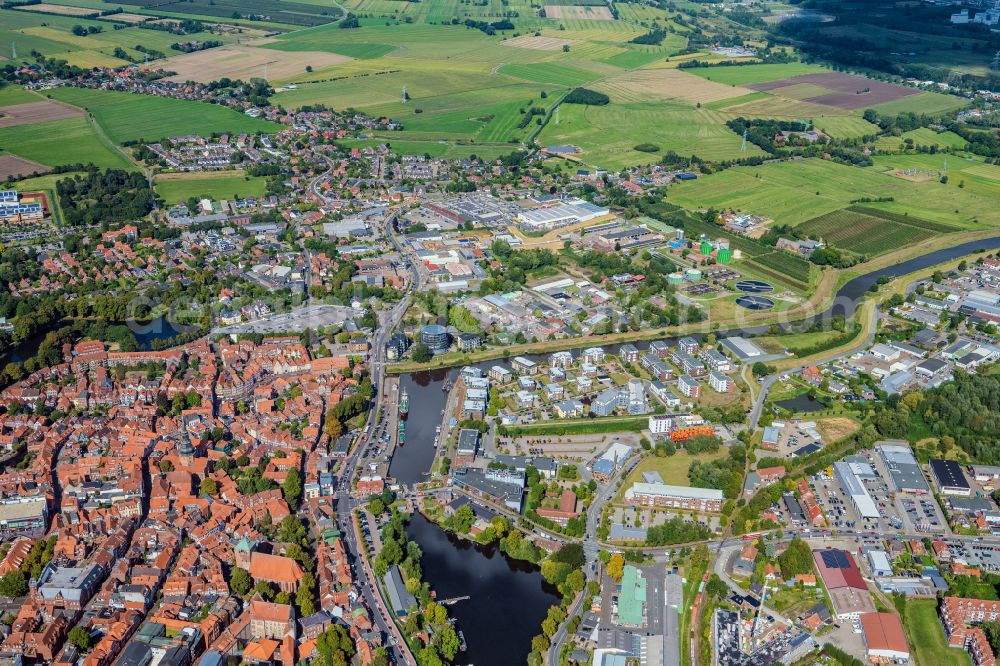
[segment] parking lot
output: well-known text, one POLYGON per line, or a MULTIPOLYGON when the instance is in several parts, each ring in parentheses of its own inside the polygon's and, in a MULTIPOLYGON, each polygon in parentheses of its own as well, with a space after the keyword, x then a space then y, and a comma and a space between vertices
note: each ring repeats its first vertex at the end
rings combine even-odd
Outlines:
POLYGON ((887 535, 894 532, 923 532, 941 534, 950 534, 943 514, 933 496, 904 493, 895 493, 882 460, 871 451, 864 451, 856 460, 866 465, 870 472, 858 477, 877 509, 878 517, 863 517, 836 474, 830 467, 813 476, 809 481, 818 502, 826 515, 830 528, 851 529, 887 535))
POLYGON ((902 497, 898 499, 903 511, 902 513, 908 531, 935 533, 941 534, 945 521, 940 516, 940 509, 932 497, 926 496, 924 497, 902 497))
POLYGON ((275 314, 262 319, 213 329, 212 334, 268 333, 285 332, 300 332, 309 328, 315 330, 325 328, 331 325, 344 323, 347 319, 360 316, 362 311, 343 306, 321 304, 302 307, 287 313, 275 314))
POLYGON ((780 457, 790 457, 798 455, 805 455, 823 447, 824 443, 820 434, 816 429, 814 421, 794 420, 785 421, 780 429, 776 455, 780 457), (801 450, 805 447, 811 447, 803 451, 801 450))

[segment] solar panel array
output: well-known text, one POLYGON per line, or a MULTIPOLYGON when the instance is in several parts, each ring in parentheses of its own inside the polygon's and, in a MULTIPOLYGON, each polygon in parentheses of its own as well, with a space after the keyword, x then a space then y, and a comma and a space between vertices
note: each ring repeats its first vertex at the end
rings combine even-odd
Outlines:
POLYGON ((827 550, 821 552, 821 556, 826 567, 832 569, 846 569, 850 568, 850 564, 844 551, 836 550, 827 550))

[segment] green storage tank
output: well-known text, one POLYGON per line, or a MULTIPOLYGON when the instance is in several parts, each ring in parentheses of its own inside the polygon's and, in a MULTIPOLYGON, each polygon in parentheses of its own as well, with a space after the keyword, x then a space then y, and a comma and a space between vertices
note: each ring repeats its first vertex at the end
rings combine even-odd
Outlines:
POLYGON ((668 284, 679 285, 683 283, 683 274, 679 272, 673 272, 668 275, 668 284))
POLYGON ((694 281, 702 279, 702 270, 695 268, 690 268, 685 271, 684 276, 687 280, 694 281))
POLYGON ((700 253, 703 255, 710 255, 714 249, 710 241, 706 240, 702 240, 700 247, 700 253))
POLYGON ((717 258, 718 262, 725 264, 732 262, 732 250, 729 248, 720 248, 717 254, 717 258))

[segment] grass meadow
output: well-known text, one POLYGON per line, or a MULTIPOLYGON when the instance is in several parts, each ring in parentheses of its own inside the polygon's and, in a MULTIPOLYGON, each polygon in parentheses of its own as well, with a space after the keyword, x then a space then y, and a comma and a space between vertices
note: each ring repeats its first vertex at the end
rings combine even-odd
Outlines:
POLYGON ((797 224, 846 207, 859 198, 893 197, 894 201, 867 205, 874 208, 896 213, 908 213, 916 217, 968 229, 980 228, 980 222, 995 218, 995 196, 990 196, 994 186, 981 185, 979 189, 968 186, 959 189, 957 176, 944 186, 935 179, 916 183, 887 173, 894 167, 890 156, 870 168, 857 168, 815 158, 750 167, 738 167, 673 186, 667 196, 672 203, 691 209, 733 208, 766 216, 781 224, 797 224))
POLYGON ((564 104, 559 107, 558 125, 553 118, 542 131, 538 140, 542 145, 573 144, 583 148, 581 158, 588 163, 613 169, 655 162, 662 153, 671 150, 683 155, 697 154, 707 159, 726 159, 749 155, 763 154, 756 146, 749 146, 747 152, 741 152, 741 139, 724 125, 724 119, 716 112, 705 109, 696 109, 686 104, 664 102, 657 104, 612 104, 602 107, 564 104), (661 149, 655 154, 636 151, 633 147, 642 143, 653 143, 661 149))
POLYGON ((142 139, 154 141, 173 135, 196 133, 206 135, 216 132, 272 132, 280 130, 281 126, 267 121, 251 118, 237 111, 225 107, 199 102, 125 93, 75 88, 59 88, 49 91, 53 98, 88 110, 113 142, 120 143, 142 139))
POLYGON ((0 87, 0 107, 10 106, 41 101, 41 97, 34 93, 26 90, 20 86, 12 84, 8 84, 0 87))
POLYGON ((169 205, 186 200, 191 197, 227 200, 235 197, 262 196, 266 191, 266 178, 248 176, 242 170, 232 171, 161 174, 155 177, 154 186, 156 191, 169 205))
POLYGON ((103 142, 86 117, 76 117, 35 124, 0 128, 0 149, 30 160, 49 166, 79 163, 92 163, 100 167, 132 168, 131 164, 121 155, 103 142))

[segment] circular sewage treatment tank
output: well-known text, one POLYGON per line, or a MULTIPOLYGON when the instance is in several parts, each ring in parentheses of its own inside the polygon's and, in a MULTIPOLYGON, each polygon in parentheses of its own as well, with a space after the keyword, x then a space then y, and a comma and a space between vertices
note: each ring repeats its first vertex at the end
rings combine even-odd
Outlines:
POLYGON ((757 296, 740 296, 735 301, 737 305, 749 310, 759 311, 768 310, 774 307, 774 302, 769 299, 757 296))
POLYGON ((756 294, 769 293, 774 290, 772 284, 757 280, 740 280, 735 285, 738 290, 747 293, 756 294))

